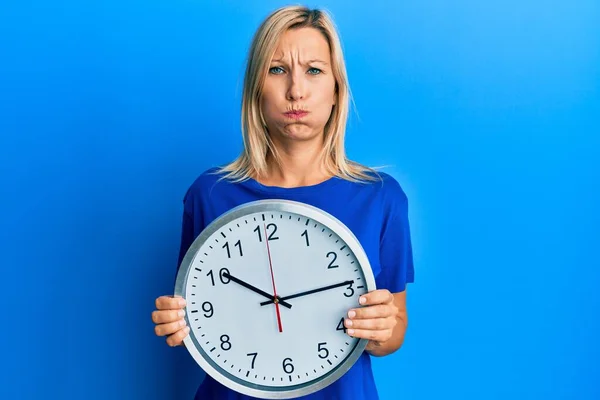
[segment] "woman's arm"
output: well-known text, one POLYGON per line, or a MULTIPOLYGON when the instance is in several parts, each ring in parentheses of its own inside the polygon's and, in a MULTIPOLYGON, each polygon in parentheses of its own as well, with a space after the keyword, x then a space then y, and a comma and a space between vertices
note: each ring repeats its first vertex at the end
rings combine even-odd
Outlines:
POLYGON ((406 303, 406 289, 405 291, 393 294, 393 303, 397 309, 395 316, 396 323, 392 329, 391 337, 386 341, 383 342, 371 340, 365 350, 374 356, 384 356, 392 353, 399 349, 402 345, 407 327, 408 321, 406 303))

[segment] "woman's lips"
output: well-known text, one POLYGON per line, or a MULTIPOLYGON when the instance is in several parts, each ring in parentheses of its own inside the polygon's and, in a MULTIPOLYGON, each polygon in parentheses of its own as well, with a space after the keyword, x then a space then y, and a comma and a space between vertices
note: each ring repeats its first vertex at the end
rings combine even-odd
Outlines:
POLYGON ((298 110, 294 111, 290 111, 283 114, 289 118, 296 119, 300 119, 307 115, 308 113, 307 111, 302 110, 298 110))

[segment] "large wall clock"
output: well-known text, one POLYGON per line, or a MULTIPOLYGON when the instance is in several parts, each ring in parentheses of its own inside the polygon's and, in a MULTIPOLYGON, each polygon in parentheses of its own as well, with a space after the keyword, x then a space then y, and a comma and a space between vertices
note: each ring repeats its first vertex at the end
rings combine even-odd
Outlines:
POLYGON ((368 258, 356 237, 344 224, 331 215, 311 205, 287 200, 261 200, 241 205, 220 216, 204 229, 187 251, 177 275, 175 294, 187 299, 186 320, 191 332, 183 341, 191 355, 206 373, 233 390, 251 396, 268 399, 294 398, 320 390, 340 378, 356 361, 364 350, 367 341, 348 336, 343 323, 349 309, 359 306, 358 297, 375 289, 375 282, 368 258))

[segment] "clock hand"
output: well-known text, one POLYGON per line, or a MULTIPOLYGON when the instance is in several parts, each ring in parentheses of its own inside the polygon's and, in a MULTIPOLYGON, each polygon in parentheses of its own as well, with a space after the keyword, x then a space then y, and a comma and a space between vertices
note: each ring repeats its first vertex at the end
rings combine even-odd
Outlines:
POLYGON ((269 260, 269 264, 271 275, 274 295, 273 300, 275 304, 277 318, 279 331, 280 333, 283 331, 280 314, 279 303, 278 296, 277 295, 274 277, 272 263, 269 246, 269 239, 267 234, 266 225, 263 223, 264 227, 265 239, 268 255, 269 260))
MULTIPOLYGON (((279 300, 280 304, 283 301, 311 294, 339 287, 348 285, 353 283, 353 280, 348 280, 343 282, 323 287, 302 292, 297 293, 289 296, 281 297, 279 300)), ((270 301, 260 302, 261 306, 267 305, 273 303, 274 301, 272 298, 270 301)))
MULTIPOLYGON (((222 276, 247 288, 267 298, 271 299, 272 303, 275 297, 268 293, 251 285, 246 282, 239 279, 226 272, 222 272, 222 276)), ((290 304, 278 298, 278 303, 288 308, 292 308, 290 304)))

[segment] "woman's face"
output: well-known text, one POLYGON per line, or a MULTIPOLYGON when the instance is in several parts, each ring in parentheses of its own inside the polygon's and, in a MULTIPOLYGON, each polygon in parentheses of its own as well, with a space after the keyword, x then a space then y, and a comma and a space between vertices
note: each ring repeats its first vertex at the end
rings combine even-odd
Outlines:
POLYGON ((304 141, 322 137, 325 125, 330 117, 335 100, 335 79, 332 72, 330 49, 325 37, 317 30, 313 28, 290 29, 282 36, 274 53, 263 89, 261 107, 270 134, 274 141, 298 140, 304 141))

